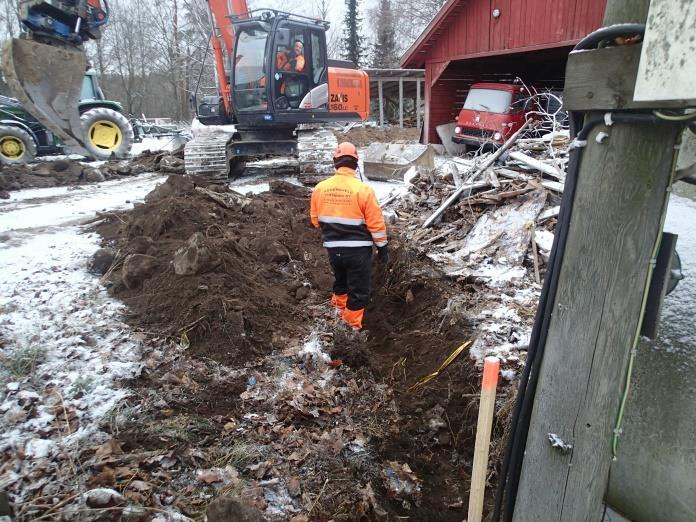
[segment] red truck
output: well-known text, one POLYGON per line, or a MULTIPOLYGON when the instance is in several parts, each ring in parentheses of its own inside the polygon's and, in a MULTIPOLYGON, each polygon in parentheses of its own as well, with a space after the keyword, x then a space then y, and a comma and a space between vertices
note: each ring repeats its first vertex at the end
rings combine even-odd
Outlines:
POLYGON ((525 123, 525 114, 529 109, 526 102, 530 98, 530 94, 525 87, 518 84, 488 83, 477 83, 472 85, 458 117, 454 135, 451 140, 455 143, 478 146, 485 144, 490 144, 494 146, 502 145, 510 135, 517 131, 525 123))

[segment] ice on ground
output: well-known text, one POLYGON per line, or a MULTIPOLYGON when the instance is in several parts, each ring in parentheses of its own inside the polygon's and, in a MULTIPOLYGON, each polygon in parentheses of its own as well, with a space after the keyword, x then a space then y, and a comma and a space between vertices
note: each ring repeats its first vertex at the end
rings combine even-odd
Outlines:
POLYGON ((60 225, 77 223, 92 218, 97 211, 124 208, 138 196, 142 197, 163 180, 161 175, 155 173, 134 178, 128 178, 83 186, 78 189, 63 187, 24 190, 14 193, 12 200, 0 200, 0 233, 43 227, 52 227, 60 225))
POLYGON ((546 252, 550 252, 552 247, 554 238, 554 234, 547 230, 541 229, 537 229, 534 233, 534 239, 538 246, 540 250, 546 252))
POLYGON ((276 177, 265 174, 259 174, 261 175, 249 176, 245 176, 234 180, 229 183, 229 187, 233 190, 242 194, 258 194, 269 191, 271 181, 284 181, 297 186, 302 186, 302 184, 296 176, 276 176, 276 177))
MULTIPOLYGON (((108 413, 119 406, 128 392, 120 387, 119 380, 136 376, 140 370, 140 345, 122 321, 123 305, 109 296, 97 277, 87 272, 87 262, 100 245, 99 235, 71 223, 94 217, 95 211, 121 208, 144 197, 156 184, 160 177, 153 175, 114 181, 72 190, 65 188, 35 189, 17 192, 13 200, 0 202, 0 339, 0 451, 21 452, 25 457, 22 473, 31 473, 31 462, 65 454, 86 440, 97 442, 106 437, 98 428, 108 413)), ((21 503, 25 494, 20 490, 13 500, 21 503)))
POLYGON ((146 137, 139 143, 135 143, 132 145, 130 153, 131 157, 135 157, 148 150, 153 152, 158 151, 172 151, 178 149, 188 141, 183 136, 177 135, 172 136, 156 137, 146 137))

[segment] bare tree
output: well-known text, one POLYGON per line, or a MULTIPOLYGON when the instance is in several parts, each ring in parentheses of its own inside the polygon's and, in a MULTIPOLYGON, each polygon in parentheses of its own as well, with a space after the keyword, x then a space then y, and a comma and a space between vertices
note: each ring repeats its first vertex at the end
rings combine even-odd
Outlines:
POLYGON ((20 30, 19 11, 19 3, 15 0, 0 0, 0 39, 11 38, 18 36, 20 30))
POLYGON ((446 0, 400 0, 398 3, 398 9, 393 10, 397 35, 397 47, 399 54, 403 54, 414 42, 435 16, 444 4, 446 0))

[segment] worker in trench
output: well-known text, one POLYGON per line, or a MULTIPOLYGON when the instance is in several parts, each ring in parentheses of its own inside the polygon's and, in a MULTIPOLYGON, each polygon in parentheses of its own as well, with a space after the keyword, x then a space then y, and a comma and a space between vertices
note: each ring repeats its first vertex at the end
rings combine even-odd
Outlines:
POLYGON ((358 152, 353 144, 345 142, 338 145, 333 160, 336 171, 333 176, 317 184, 312 194, 310 212, 312 224, 321 230, 323 244, 326 248, 335 278, 331 303, 337 309, 344 322, 355 330, 361 330, 364 312, 369 298, 373 245, 377 247, 378 259, 382 264, 388 261, 388 245, 385 221, 374 191, 370 186, 357 178, 358 152))

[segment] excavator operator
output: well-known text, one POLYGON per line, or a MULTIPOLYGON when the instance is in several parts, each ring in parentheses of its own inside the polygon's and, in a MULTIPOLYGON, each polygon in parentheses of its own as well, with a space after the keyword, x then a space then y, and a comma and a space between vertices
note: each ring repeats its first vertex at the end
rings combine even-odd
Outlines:
POLYGON ((284 71, 291 71, 300 73, 304 71, 305 64, 304 51, 304 44, 299 40, 295 42, 292 50, 286 50, 283 48, 276 54, 276 69, 284 71))
POLYGON ((386 225, 374 191, 370 186, 356 178, 358 163, 357 148, 351 143, 346 142, 339 144, 334 154, 335 175, 317 184, 312 194, 310 215, 313 226, 320 228, 324 246, 327 250, 330 262, 335 278, 331 303, 338 310, 342 320, 355 330, 361 330, 365 307, 369 300, 372 250, 373 243, 377 248, 379 262, 386 263, 388 258, 386 225))

